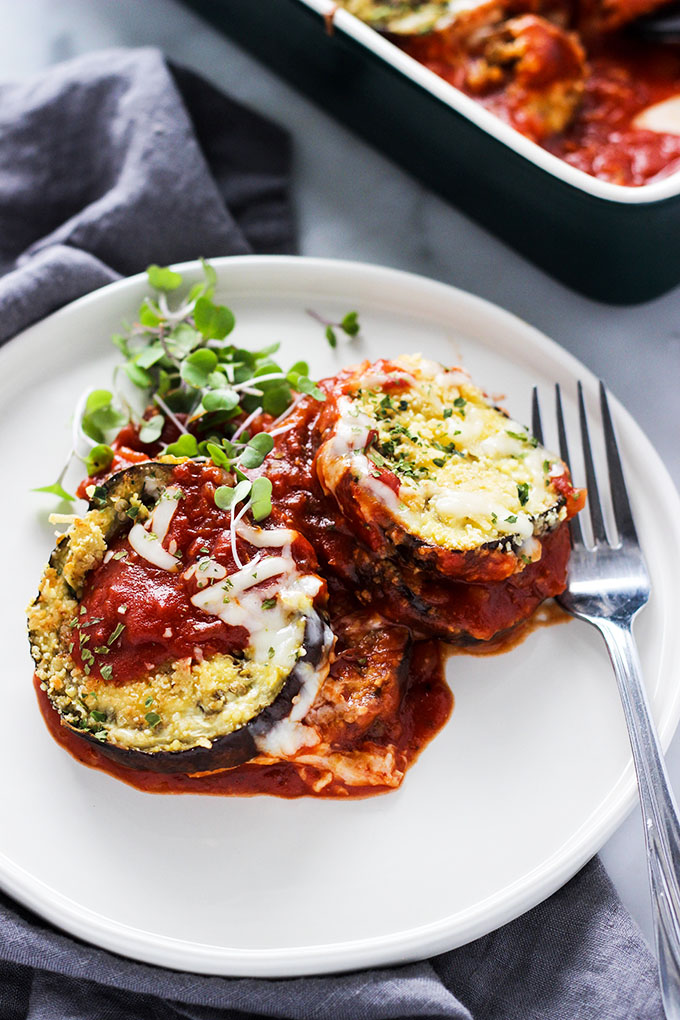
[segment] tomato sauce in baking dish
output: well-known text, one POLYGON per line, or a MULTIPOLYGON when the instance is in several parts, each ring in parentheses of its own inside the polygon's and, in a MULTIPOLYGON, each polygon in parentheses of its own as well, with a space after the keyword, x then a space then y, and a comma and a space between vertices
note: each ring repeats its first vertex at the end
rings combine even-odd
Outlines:
POLYGON ((629 24, 663 4, 664 0, 585 0, 575 3, 560 0, 490 0, 464 5, 393 0, 387 4, 374 0, 343 0, 343 6, 382 32, 409 55, 565 162, 601 180, 627 186, 642 186, 680 169, 680 45, 647 41, 634 36, 629 24))

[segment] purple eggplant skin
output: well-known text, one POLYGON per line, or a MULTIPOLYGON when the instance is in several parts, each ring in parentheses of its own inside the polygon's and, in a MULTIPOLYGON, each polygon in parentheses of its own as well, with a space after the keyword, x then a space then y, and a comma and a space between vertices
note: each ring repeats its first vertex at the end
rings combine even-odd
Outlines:
POLYGON ((240 729, 215 739, 210 748, 199 747, 176 751, 142 751, 120 747, 98 740, 89 733, 73 728, 72 732, 97 748, 101 754, 120 765, 136 770, 161 773, 190 774, 228 769, 245 763, 259 754, 255 738, 266 734, 278 722, 289 715, 293 701, 304 683, 300 664, 306 663, 315 668, 321 666, 327 659, 334 640, 332 631, 319 614, 315 613, 307 617, 303 644, 304 652, 288 676, 283 687, 274 701, 240 729))

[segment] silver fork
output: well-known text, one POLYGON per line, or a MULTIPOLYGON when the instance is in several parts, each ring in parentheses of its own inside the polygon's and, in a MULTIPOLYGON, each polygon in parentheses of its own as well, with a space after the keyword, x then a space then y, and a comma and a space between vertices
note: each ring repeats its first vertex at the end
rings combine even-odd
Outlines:
MULTIPOLYGON (((580 428, 594 546, 587 546, 578 517, 570 521, 572 549, 566 590, 557 600, 568 612, 596 627, 604 638, 618 685, 629 733, 642 810, 662 998, 668 1020, 680 1019, 680 821, 643 684, 640 662, 632 628, 633 619, 649 600, 650 582, 634 524, 604 384, 600 383, 600 400, 611 496, 618 539, 614 544, 607 535, 592 454, 582 384, 578 384, 580 428)), ((556 409, 561 459, 570 465, 560 388, 556 385, 556 409)), ((532 423, 535 436, 542 444, 543 438, 537 390, 533 388, 532 423)))

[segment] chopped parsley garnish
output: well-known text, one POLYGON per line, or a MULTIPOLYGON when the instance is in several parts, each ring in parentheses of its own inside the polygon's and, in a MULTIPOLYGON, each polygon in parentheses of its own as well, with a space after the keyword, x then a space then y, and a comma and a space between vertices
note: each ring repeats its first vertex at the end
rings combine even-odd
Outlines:
POLYGON ((525 506, 529 499, 529 484, 526 482, 522 482, 517 484, 517 488, 520 505, 525 506))
POLYGON ((262 602, 262 608, 265 610, 270 610, 274 608, 277 603, 277 599, 274 597, 266 599, 262 602))
POLYGON ((101 667, 100 672, 103 679, 107 681, 110 681, 113 675, 113 667, 109 664, 108 664, 101 667))
POLYGON ((444 408, 443 413, 443 418, 446 419, 450 418, 452 416, 453 412, 452 408, 444 408))
POLYGON ((115 627, 113 631, 107 640, 107 645, 111 646, 120 636, 125 628, 125 624, 118 622, 115 627))
POLYGON ((145 714, 145 719, 150 728, 154 728, 160 724, 161 720, 160 716, 154 712, 149 712, 145 714))
POLYGON ((505 522, 510 523, 516 523, 518 519, 516 515, 511 515, 505 518, 505 522))

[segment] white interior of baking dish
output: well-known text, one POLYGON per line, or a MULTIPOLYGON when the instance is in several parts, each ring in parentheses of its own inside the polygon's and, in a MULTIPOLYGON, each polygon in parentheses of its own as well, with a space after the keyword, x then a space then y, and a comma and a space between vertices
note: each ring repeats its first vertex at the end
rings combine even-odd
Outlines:
POLYGON ((643 204, 662 200, 680 194, 680 170, 660 180, 641 186, 623 186, 600 180, 574 167, 548 152, 501 120, 474 100, 458 90, 345 10, 338 8, 334 0, 298 0, 325 18, 332 16, 335 29, 345 33, 453 109, 528 160, 564 182, 594 197, 625 204, 643 204))

